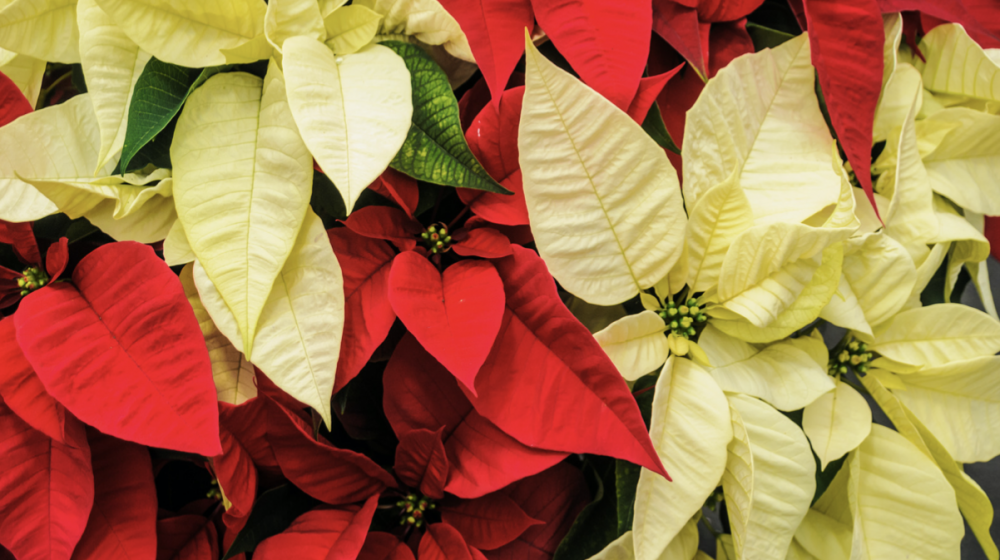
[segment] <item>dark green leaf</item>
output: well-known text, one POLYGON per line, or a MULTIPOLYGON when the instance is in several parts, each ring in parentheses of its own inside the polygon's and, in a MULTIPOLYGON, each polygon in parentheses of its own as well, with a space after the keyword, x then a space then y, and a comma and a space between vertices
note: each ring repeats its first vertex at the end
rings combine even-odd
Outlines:
POLYGON ((812 501, 813 504, 821 497, 828 487, 845 462, 846 456, 840 458, 827 464, 826 470, 821 470, 821 464, 818 458, 814 455, 816 466, 816 471, 815 475, 816 481, 816 487, 812 501))
MULTIPOLYGON (((627 461, 617 460, 615 481, 617 502, 618 536, 631 529, 633 520, 636 490, 641 469, 642 468, 627 461)), ((652 405, 654 394, 654 388, 658 374, 651 374, 638 379, 632 388, 638 406, 648 429, 651 421, 652 405)))
POLYGON ((127 168, 122 168, 123 159, 116 170, 116 174, 138 171, 151 164, 159 168, 172 168, 170 156, 170 150, 177 121, 176 116, 165 128, 150 141, 139 149, 127 164, 127 168))
POLYGON ((120 169, 131 169, 130 162, 142 148, 160 134, 174 118, 180 110, 190 93, 210 77, 226 68, 225 66, 200 69, 183 67, 163 62, 153 57, 146 66, 136 83, 128 115, 128 123, 120 165, 120 169))
POLYGON ((773 29, 757 24, 751 22, 746 24, 746 29, 750 36, 756 52, 767 48, 774 48, 793 38, 794 35, 773 29))
POLYGON ((666 128, 657 102, 653 102, 641 126, 651 138, 660 146, 677 154, 681 154, 681 149, 675 144, 666 128))
POLYGON ((411 75, 413 114, 411 126, 404 144, 391 163, 392 167, 419 180, 446 186, 461 187, 507 194, 512 194, 489 176, 476 159, 467 145, 461 125, 458 103, 444 71, 419 47, 406 43, 391 41, 382 44, 396 52, 404 61, 411 75))
POLYGON ((291 484, 284 484, 263 493, 255 502, 251 513, 244 527, 239 533, 223 558, 227 560, 241 553, 254 550, 259 543, 268 537, 281 533, 299 516, 313 508, 319 502, 291 484))
POLYGON ((641 467, 627 461, 616 460, 616 477, 618 536, 632 529, 634 506, 637 486, 641 470, 641 467))
POLYGON ((554 554, 553 560, 584 560, 599 552, 609 543, 618 537, 617 502, 615 495, 608 491, 615 487, 615 462, 607 458, 590 457, 591 461, 585 464, 596 480, 597 485, 592 502, 583 508, 554 554))
POLYGON ((328 229, 334 226, 337 220, 345 219, 347 214, 343 198, 330 179, 323 173, 314 170, 312 193, 310 204, 313 209, 322 220, 324 227, 328 229))

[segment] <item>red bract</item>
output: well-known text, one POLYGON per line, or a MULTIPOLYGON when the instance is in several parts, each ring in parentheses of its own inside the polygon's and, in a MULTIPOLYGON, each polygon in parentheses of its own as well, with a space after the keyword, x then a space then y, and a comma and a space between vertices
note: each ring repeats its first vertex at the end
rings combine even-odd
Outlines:
POLYGON ((533 28, 534 16, 530 0, 507 1, 489 0, 442 0, 441 3, 460 24, 468 39, 476 59, 493 99, 502 107, 506 100, 501 101, 501 96, 516 65, 524 50, 524 30, 533 28))
MULTIPOLYGON (((461 260, 440 271, 442 254, 453 249, 457 255, 490 258, 499 258, 510 254, 510 242, 498 231, 486 227, 451 230, 440 224, 426 228, 400 210, 388 207, 371 206, 356 211, 344 222, 348 229, 359 236, 390 241, 403 252, 393 257, 385 294, 362 293, 357 302, 351 302, 354 293, 345 279, 345 296, 348 301, 344 340, 352 344, 352 354, 369 356, 381 339, 357 330, 365 327, 364 319, 370 309, 384 318, 385 333, 391 325, 380 298, 385 298, 394 313, 434 356, 474 392, 474 377, 485 359, 496 336, 503 308, 503 288, 492 264, 487 261, 461 260), (437 267, 425 257, 432 254, 437 267), (359 317, 350 317, 352 310, 359 317)), ((335 251, 344 262, 356 260, 372 262, 356 252, 366 244, 353 242, 347 233, 333 243, 335 251)), ((385 246, 373 248, 382 254, 378 261, 388 256, 385 246)))
POLYGON ((88 427, 87 434, 92 456, 95 497, 87 527, 73 554, 74 560, 102 560, 120 558, 153 558, 156 554, 156 527, 157 499, 149 452, 143 447, 104 435, 88 427))
POLYGON ((476 260, 461 261, 450 266, 442 273, 426 258, 412 251, 400 254, 395 259, 389 279, 389 299, 397 315, 426 349, 474 393, 474 378, 488 355, 499 330, 504 308, 503 297, 504 289, 496 269, 488 261, 476 260))
POLYGON ((532 12, 543 30, 586 83, 624 110, 628 107, 636 92, 648 52, 651 17, 650 0, 619 2, 600 0, 531 1, 527 0, 446 0, 441 2, 462 26, 495 100, 499 100, 514 67, 524 51, 524 29, 532 27, 532 12))
POLYGON ((643 78, 640 82, 639 89, 627 111, 630 117, 639 124, 642 124, 652 105, 660 94, 667 82, 683 68, 682 64, 669 71, 655 76, 643 78))
POLYGON ((468 189, 457 189, 458 196, 476 214, 489 221, 506 225, 528 225, 528 215, 524 197, 517 142, 518 128, 525 87, 517 87, 503 93, 499 111, 493 105, 486 105, 467 129, 466 140, 473 154, 491 176, 513 194, 503 195, 468 189))
POLYGON ((882 86, 884 29, 876 0, 805 0, 804 5, 808 25, 812 61, 817 71, 821 88, 837 138, 848 159, 859 182, 877 213, 870 173, 872 133, 875 112, 882 86))
POLYGON ((743 52, 753 52, 752 43, 745 29, 745 17, 762 4, 762 0, 736 1, 704 0, 689 2, 680 2, 672 0, 653 0, 653 30, 673 47, 693 66, 704 79, 711 77, 730 60, 723 60, 717 56, 713 58, 712 53, 717 50, 748 49, 743 52))
POLYGON ((566 308, 558 296, 555 285, 543 261, 532 251, 515 246, 513 256, 495 262, 506 289, 506 308, 500 332, 489 356, 476 378, 477 396, 465 391, 476 410, 504 431, 528 446, 572 453, 593 453, 625 459, 667 476, 651 442, 637 406, 624 380, 590 333, 566 308))
POLYGON ((0 364, 5 364, 0 376, 0 396, 11 410, 32 427, 59 442, 69 443, 65 430, 67 419, 66 409, 48 394, 35 372, 24 356, 15 338, 14 317, 7 317, 0 321, 0 364))
POLYGON ((950 0, 946 2, 935 0, 877 0, 882 13, 909 11, 920 11, 923 15, 924 29, 925 33, 941 22, 953 22, 962 24, 971 37, 984 48, 1000 48, 1000 6, 990 0, 950 0))
POLYGON ((396 317, 387 296, 389 275, 395 254, 387 242, 358 235, 346 228, 328 230, 329 238, 343 272, 345 308, 345 322, 335 382, 334 392, 338 392, 359 373, 364 365, 387 335, 396 317))
POLYGON ((256 494, 258 481, 256 468, 251 456, 238 439, 221 420, 224 403, 220 403, 220 439, 223 451, 221 455, 211 458, 211 466, 221 488, 230 504, 222 518, 229 532, 236 534, 244 525, 250 514, 256 494))
POLYGON ((49 246, 44 264, 30 223, 11 223, 0 220, 0 243, 12 245, 18 259, 28 267, 20 272, 0 267, 0 309, 14 305, 20 298, 22 293, 42 287, 58 280, 68 262, 68 240, 64 238, 49 246))
POLYGON ((47 391, 80 419, 110 435, 143 444, 212 456, 219 454, 217 399, 207 350, 199 326, 176 275, 149 248, 138 243, 126 242, 104 245, 83 259, 73 272, 74 285, 62 283, 39 289, 25 298, 15 316, 17 340, 47 391))
POLYGON ((219 556, 218 533, 210 520, 200 515, 192 514, 186 514, 157 520, 157 545, 156 560, 216 560, 219 556))
MULTIPOLYGON (((544 472, 475 499, 461 499, 450 496, 438 499, 413 492, 393 498, 403 527, 404 541, 395 535, 377 532, 369 534, 358 560, 401 560, 406 559, 431 560, 515 558, 511 554, 524 554, 519 558, 551 559, 555 546, 564 535, 586 500, 587 489, 578 470, 565 464, 560 464, 544 472), (418 542, 410 531, 425 529, 418 542), (411 548, 415 543, 417 552, 415 557, 411 548)), ((399 462, 410 460, 397 454, 396 470, 419 471, 427 466, 418 460, 411 464, 399 462)))
POLYGON ((0 402, 0 455, 3 467, 0 471, 0 544, 12 552, 18 560, 68 560, 85 529, 94 499, 94 478, 91 466, 91 454, 82 423, 67 417, 66 432, 67 443, 61 443, 32 428, 16 416, 4 403, 0 402))
POLYGON ((454 377, 426 352, 411 335, 407 335, 399 343, 384 373, 384 410, 402 446, 412 432, 440 433, 450 465, 445 490, 458 496, 472 498, 497 490, 517 480, 537 473, 561 461, 567 454, 527 447, 502 431, 476 411, 461 390, 454 377))
POLYGON ((291 482, 316 499, 331 505, 342 505, 366 500, 384 489, 395 485, 393 478, 369 458, 358 453, 334 447, 322 439, 314 439, 305 420, 275 403, 267 403, 268 421, 267 437, 283 473, 291 482))
POLYGON ((253 556, 261 560, 281 560, 289 558, 300 560, 355 560, 364 544, 367 532, 377 505, 377 496, 371 496, 362 507, 348 506, 338 509, 317 509, 301 515, 282 533, 264 540, 256 549, 253 556))
POLYGON ((33 111, 31 105, 20 90, 9 77, 0 72, 0 127, 8 124, 23 115, 33 111))
POLYGON ((394 201, 412 217, 416 210, 419 202, 419 188, 416 180, 409 176, 390 168, 384 171, 380 177, 368 187, 379 194, 394 201))

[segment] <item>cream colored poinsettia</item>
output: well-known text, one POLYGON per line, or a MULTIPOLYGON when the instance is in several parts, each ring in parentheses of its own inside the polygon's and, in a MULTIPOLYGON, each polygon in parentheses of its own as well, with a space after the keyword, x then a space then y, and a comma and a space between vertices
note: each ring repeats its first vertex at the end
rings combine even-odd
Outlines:
POLYGON ((529 218, 540 254, 563 287, 590 304, 613 305, 638 296, 646 310, 620 319, 595 335, 626 379, 633 380, 659 368, 650 434, 674 483, 645 471, 640 476, 631 541, 634 558, 656 559, 679 538, 721 482, 727 498, 738 556, 782 557, 811 501, 815 470, 808 440, 800 428, 778 412, 800 409, 837 388, 827 371, 827 351, 821 337, 785 338, 814 321, 837 288, 844 243, 858 228, 851 185, 843 170, 815 99, 807 36, 773 49, 738 59, 711 80, 687 117, 686 159, 683 204, 676 173, 662 152, 629 117, 591 90, 549 63, 528 43, 526 88, 519 140, 529 218), (750 120, 738 118, 733 95, 761 106, 750 120), (766 109, 777 99, 796 100, 795 113, 766 109), (770 132, 777 130, 790 134, 787 141, 770 132))

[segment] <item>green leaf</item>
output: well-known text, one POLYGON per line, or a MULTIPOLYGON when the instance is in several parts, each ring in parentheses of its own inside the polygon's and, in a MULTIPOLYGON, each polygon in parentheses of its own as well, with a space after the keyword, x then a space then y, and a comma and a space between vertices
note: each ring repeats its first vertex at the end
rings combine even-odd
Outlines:
MULTIPOLYGON (((617 500, 618 536, 632 529, 634 513, 636 491, 641 471, 641 467, 627 461, 616 460, 615 471, 615 481, 617 500)), ((648 430, 651 419, 655 383, 659 377, 658 373, 644 376, 636 381, 633 387, 633 393, 648 430)))
POLYGON ((126 170, 135 168, 129 163, 142 148, 152 141, 168 126, 180 110, 187 98, 196 88, 213 75, 227 68, 223 66, 202 69, 181 67, 152 58, 146 66, 136 83, 128 115, 128 124, 119 169, 126 170))
POLYGON ((512 194, 491 178, 479 163, 469 148, 462 129, 458 104, 444 71, 419 47, 406 43, 391 41, 382 44, 397 53, 404 61, 411 76, 413 112, 413 121, 402 147, 390 164, 394 168, 419 180, 447 186, 468 188, 498 193, 512 194))
POLYGON ((781 31, 750 22, 746 26, 746 30, 750 36, 754 46, 754 51, 759 51, 763 49, 776 47, 794 37, 794 35, 781 31))
POLYGON ((347 215, 346 208, 342 196, 330 179, 322 172, 314 171, 313 184, 310 204, 318 216, 322 219, 324 227, 328 229, 336 225, 337 220, 346 219, 347 215))
POLYGON ((601 551, 607 544, 618 537, 617 502, 614 495, 606 491, 609 488, 613 488, 615 483, 615 461, 600 457, 591 457, 590 470, 594 475, 597 485, 592 502, 583 508, 557 549, 552 560, 584 560, 601 551))
POLYGON ((256 501, 246 523, 222 558, 226 560, 242 553, 254 550, 259 543, 268 537, 281 533, 299 516, 313 508, 318 502, 291 484, 284 484, 263 493, 256 501))
POLYGON ((659 145, 663 148, 677 154, 681 154, 681 149, 676 145, 666 128, 657 102, 653 102, 641 126, 646 133, 659 145))

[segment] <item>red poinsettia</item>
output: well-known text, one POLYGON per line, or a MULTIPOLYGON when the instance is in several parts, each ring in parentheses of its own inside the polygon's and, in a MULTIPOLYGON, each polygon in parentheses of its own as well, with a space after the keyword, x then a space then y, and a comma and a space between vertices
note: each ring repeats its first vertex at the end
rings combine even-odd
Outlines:
MULTIPOLYGON (((665 474, 625 382, 589 332, 566 309, 542 260, 534 252, 510 243, 494 228, 469 226, 455 230, 441 224, 424 227, 401 210, 387 207, 369 207, 355 211, 342 227, 328 232, 344 273, 346 316, 336 390, 344 386, 370 357, 398 316, 419 344, 398 345, 392 362, 415 363, 414 346, 425 350, 460 382, 461 391, 482 416, 520 445, 556 453, 597 453, 625 459, 665 474), (455 259, 452 255, 482 257, 486 259, 455 259), (397 255, 386 240, 401 250, 397 255)), ((390 418, 399 411, 386 410, 390 418)))
POLYGON ((11 223, 0 220, 0 242, 13 246, 16 256, 26 267, 19 272, 0 266, 0 309, 11 306, 24 296, 31 292, 58 280, 68 263, 68 239, 62 238, 48 247, 44 263, 30 223, 11 223))
POLYGON ((356 375, 386 334, 396 316, 446 367, 473 392, 475 376, 485 360, 499 329, 503 311, 503 285, 490 260, 453 258, 452 254, 461 257, 499 258, 511 254, 511 243, 501 232, 489 227, 466 227, 454 229, 441 223, 424 226, 401 210, 382 206, 370 206, 356 211, 344 222, 347 228, 330 230, 330 239, 345 271, 346 324, 335 391, 356 375), (380 293, 358 293, 358 289, 373 282, 372 274, 356 279, 353 274, 364 275, 373 265, 384 271, 384 278, 379 280, 380 293), (397 255, 385 244, 368 240, 388 240, 400 251, 397 255))
MULTIPOLYGON (((332 549, 343 558, 373 557, 388 543, 412 542, 421 558, 461 558, 466 557, 485 558, 548 558, 586 500, 587 489, 578 470, 559 462, 565 454, 546 464, 545 472, 533 476, 512 478, 503 488, 466 499, 448 492, 453 468, 444 439, 445 430, 412 429, 402 434, 395 452, 393 475, 362 454, 335 447, 321 437, 314 438, 306 418, 263 395, 253 399, 267 410, 267 441, 285 478, 326 505, 300 516, 285 532, 262 542, 253 555, 257 558, 327 558, 332 549), (377 533, 364 539, 378 503, 385 512, 381 522, 390 521, 396 528, 396 533, 377 533)), ((427 404, 445 414, 451 403, 432 401, 427 404)), ((220 475, 220 482, 224 488, 233 481, 220 475)), ((496 442, 485 441, 485 447, 492 447, 496 442)))
POLYGON ((149 247, 133 242, 107 244, 91 253, 76 266, 70 282, 52 282, 67 264, 65 240, 49 248, 47 260, 49 279, 37 268, 28 276, 37 279, 13 316, 0 322, 0 352, 15 366, 0 373, 0 394, 25 421, 55 439, 64 442, 66 410, 106 434, 142 444, 208 455, 219 454, 217 408, 211 367, 201 331, 176 275, 149 247))

